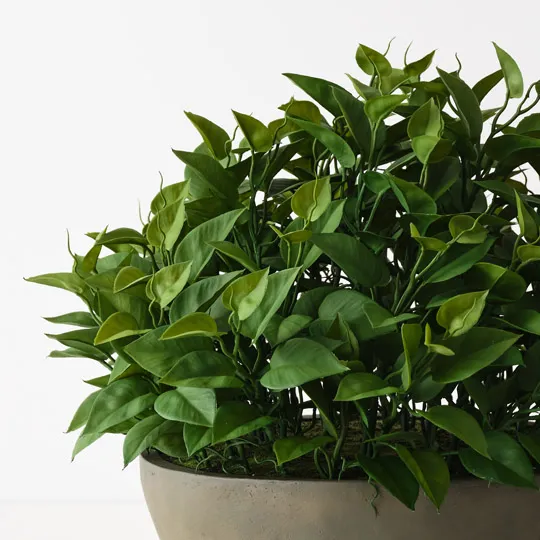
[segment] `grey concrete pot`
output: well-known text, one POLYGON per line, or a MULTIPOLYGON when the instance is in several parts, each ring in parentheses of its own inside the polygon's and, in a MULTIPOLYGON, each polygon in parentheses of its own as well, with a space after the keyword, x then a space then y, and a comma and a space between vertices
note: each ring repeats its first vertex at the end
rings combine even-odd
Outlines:
POLYGON ((371 505, 374 493, 374 487, 363 481, 283 480, 245 478, 202 474, 175 466, 154 455, 145 455, 140 461, 142 485, 149 509, 161 540, 489 540, 540 540, 540 493, 530 490, 494 485, 472 479, 453 482, 440 515, 422 493, 419 498, 414 513, 383 491, 374 503, 378 516, 371 505))

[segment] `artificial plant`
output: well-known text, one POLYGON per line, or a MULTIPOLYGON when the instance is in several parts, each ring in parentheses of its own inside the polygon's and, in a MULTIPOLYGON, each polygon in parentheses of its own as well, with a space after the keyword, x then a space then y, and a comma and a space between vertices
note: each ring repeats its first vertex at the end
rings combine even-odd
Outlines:
POLYGON ((173 151, 185 165, 185 181, 161 187, 141 232, 127 228, 90 233, 95 242, 86 256, 75 255, 72 272, 41 275, 28 280, 68 290, 80 297, 87 310, 47 319, 80 328, 49 336, 67 348, 50 353, 54 357, 87 357, 102 364, 106 374, 87 382, 97 388, 78 409, 68 431, 82 428, 75 454, 107 433, 124 433, 124 463, 152 448, 183 464, 236 474, 252 474, 269 463, 275 474, 300 474, 298 464, 312 463, 314 472, 324 478, 367 476, 413 509, 420 487, 438 508, 443 501, 452 475, 469 474, 494 482, 537 489, 533 466, 540 458, 540 434, 537 416, 540 384, 539 199, 528 186, 528 177, 540 168, 540 114, 529 113, 540 99, 538 82, 525 90, 519 67, 505 51, 495 45, 500 68, 471 87, 455 72, 441 70, 426 78, 435 53, 393 69, 386 55, 360 44, 355 57, 366 82, 349 75, 353 91, 316 77, 286 74, 312 101, 294 98, 280 107, 280 117, 266 125, 251 115, 236 112, 233 135, 200 115, 185 113, 204 141, 193 152, 173 151), (484 98, 499 83, 506 85, 506 98, 498 108, 482 109, 484 98))

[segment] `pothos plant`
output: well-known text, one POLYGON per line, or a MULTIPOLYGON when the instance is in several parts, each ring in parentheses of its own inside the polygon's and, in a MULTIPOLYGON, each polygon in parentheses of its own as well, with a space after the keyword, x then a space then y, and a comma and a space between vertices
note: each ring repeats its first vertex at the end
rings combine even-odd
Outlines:
POLYGON ((185 113, 204 141, 193 152, 173 151, 185 165, 185 181, 159 188, 141 232, 126 227, 88 234, 96 242, 85 256, 75 255, 72 272, 40 275, 28 280, 67 290, 81 298, 87 310, 46 319, 80 328, 48 336, 67 348, 51 352, 52 357, 87 357, 103 365, 105 375, 87 382, 96 388, 76 411, 68 431, 82 429, 74 455, 107 433, 125 433, 124 464, 151 449, 186 465, 238 474, 255 474, 264 463, 283 475, 316 474, 329 479, 356 476, 372 479, 413 510, 420 489, 440 508, 453 475, 469 474, 493 482, 536 489, 534 466, 540 458, 539 404, 540 372, 539 198, 527 186, 528 173, 540 170, 540 113, 528 114, 540 99, 540 82, 524 90, 522 75, 514 60, 495 44, 500 68, 471 87, 455 72, 438 69, 434 78, 423 80, 435 53, 393 69, 386 55, 360 44, 355 57, 366 82, 349 75, 353 91, 316 77, 286 74, 312 101, 293 99, 280 107, 280 117, 266 125, 251 115, 233 112, 236 126, 232 135, 205 117, 185 113), (503 80, 506 85, 505 103, 494 109, 482 109, 483 98, 503 80))

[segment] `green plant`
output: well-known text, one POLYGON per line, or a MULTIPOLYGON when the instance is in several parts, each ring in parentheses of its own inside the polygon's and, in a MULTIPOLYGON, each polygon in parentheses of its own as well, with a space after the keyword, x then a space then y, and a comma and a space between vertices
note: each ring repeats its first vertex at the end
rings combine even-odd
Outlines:
POLYGON ((85 256, 74 255, 73 272, 36 276, 29 281, 66 289, 80 297, 88 310, 47 319, 80 328, 49 336, 68 348, 50 354, 54 357, 88 357, 102 364, 107 374, 87 382, 97 388, 78 409, 68 431, 83 428, 74 455, 106 433, 125 433, 125 465, 150 447, 191 466, 216 468, 232 473, 250 473, 272 462, 279 474, 299 474, 297 464, 312 465, 324 479, 359 474, 380 484, 412 509, 421 487, 438 508, 443 501, 452 475, 469 473, 492 482, 536 488, 532 462, 540 460, 539 403, 540 373, 539 198, 528 189, 525 163, 540 171, 540 114, 525 115, 540 101, 540 82, 524 92, 521 72, 512 58, 496 45, 501 68, 470 88, 456 72, 439 71, 434 80, 420 80, 432 63, 434 52, 397 70, 383 54, 361 44, 356 55, 358 65, 370 78, 369 84, 350 77, 357 96, 334 83, 301 75, 285 75, 316 102, 292 99, 280 108, 282 117, 268 124, 236 111, 234 136, 200 115, 185 113, 205 141, 194 152, 174 151, 185 166, 185 182, 161 187, 142 232, 126 228, 88 234, 96 242, 85 256), (498 109, 481 110, 484 96, 505 79, 506 99, 498 109))

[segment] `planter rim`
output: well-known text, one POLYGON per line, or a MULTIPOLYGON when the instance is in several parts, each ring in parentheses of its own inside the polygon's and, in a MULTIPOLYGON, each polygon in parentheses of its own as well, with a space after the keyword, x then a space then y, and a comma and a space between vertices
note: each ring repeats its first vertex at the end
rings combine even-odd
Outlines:
MULTIPOLYGON (((218 479, 222 481, 235 482, 243 482, 254 481, 262 483, 269 482, 279 482, 323 484, 364 483, 368 483, 368 479, 347 479, 339 480, 335 479, 329 480, 318 478, 282 477, 272 477, 241 475, 229 475, 217 473, 201 471, 175 464, 163 458, 156 451, 145 451, 140 456, 141 459, 155 466, 172 471, 201 477, 205 477, 218 479)), ((460 484, 461 486, 483 485, 500 485, 471 476, 466 477, 451 478, 451 485, 460 484)), ((540 475, 535 476, 540 480, 540 475)))

